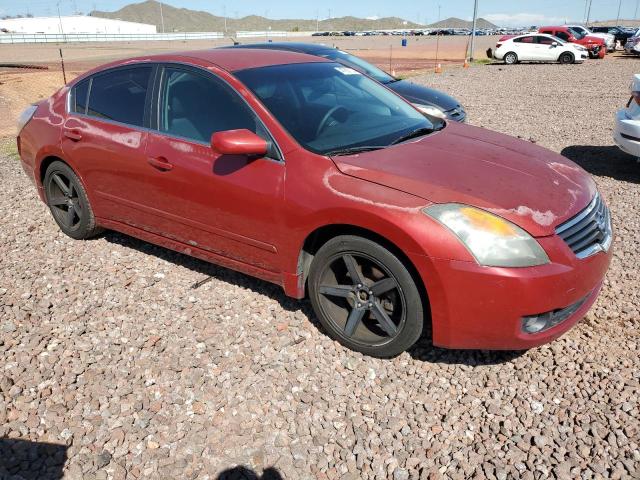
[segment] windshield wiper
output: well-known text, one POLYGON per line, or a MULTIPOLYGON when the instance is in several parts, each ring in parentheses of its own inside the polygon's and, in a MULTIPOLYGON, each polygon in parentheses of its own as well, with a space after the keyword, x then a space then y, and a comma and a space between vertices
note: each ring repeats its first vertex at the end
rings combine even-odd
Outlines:
POLYGON ((382 149, 387 147, 383 146, 360 146, 358 147, 353 147, 341 149, 338 149, 325 153, 326 156, 334 156, 349 155, 364 152, 377 150, 382 149))
POLYGON ((429 127, 422 127, 414 130, 400 137, 392 142, 391 145, 394 145, 405 141, 413 138, 429 134, 433 132, 435 128, 429 127))

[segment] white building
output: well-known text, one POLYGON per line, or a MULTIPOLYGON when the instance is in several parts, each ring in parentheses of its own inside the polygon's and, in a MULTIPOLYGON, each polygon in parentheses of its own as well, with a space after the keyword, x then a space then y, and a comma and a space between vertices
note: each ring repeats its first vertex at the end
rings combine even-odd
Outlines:
POLYGON ((0 20, 0 30, 15 33, 35 34, 39 33, 52 34, 146 34, 156 34, 156 26, 154 25, 95 17, 89 16, 76 15, 76 16, 19 18, 0 20))

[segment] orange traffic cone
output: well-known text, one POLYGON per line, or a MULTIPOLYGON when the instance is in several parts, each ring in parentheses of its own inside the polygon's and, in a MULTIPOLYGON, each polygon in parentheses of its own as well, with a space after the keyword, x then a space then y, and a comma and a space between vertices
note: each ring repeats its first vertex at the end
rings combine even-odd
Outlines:
POLYGON ((435 71, 436 74, 438 74, 442 73, 442 68, 440 63, 439 62, 436 66, 435 71))
POLYGON ((465 58, 463 66, 463 68, 469 68, 469 66, 470 66, 467 58, 465 58))

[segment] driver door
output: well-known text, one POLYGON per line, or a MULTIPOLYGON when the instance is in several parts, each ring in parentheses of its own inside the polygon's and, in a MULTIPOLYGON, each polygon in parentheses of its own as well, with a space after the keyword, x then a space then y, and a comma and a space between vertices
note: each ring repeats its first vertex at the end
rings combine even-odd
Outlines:
POLYGON ((285 166, 273 140, 253 111, 229 85, 214 74, 197 68, 175 65, 162 66, 159 87, 152 118, 155 123, 155 131, 149 133, 146 151, 149 172, 152 176, 154 208, 149 213, 155 216, 160 229, 158 233, 175 240, 248 264, 278 273, 277 253, 283 237, 281 217, 283 208, 285 166), (210 139, 213 132, 245 128, 261 136, 269 143, 269 153, 263 158, 249 158, 245 156, 219 155, 211 149, 210 139))

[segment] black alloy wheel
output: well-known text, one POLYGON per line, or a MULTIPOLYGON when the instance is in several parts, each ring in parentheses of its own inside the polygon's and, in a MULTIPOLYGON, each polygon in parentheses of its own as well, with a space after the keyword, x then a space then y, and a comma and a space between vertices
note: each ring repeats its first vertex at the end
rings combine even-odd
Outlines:
POLYGON ((85 190, 77 175, 67 164, 56 160, 47 169, 44 181, 46 200, 55 221, 63 232, 74 239, 85 239, 95 235, 101 231, 97 225, 85 190))
POLYGON ((422 302, 413 278, 404 265, 396 256, 375 242, 355 236, 336 237, 323 246, 316 256, 311 268, 309 280, 310 295, 314 309, 320 320, 331 336, 347 347, 376 357, 388 357, 396 355, 410 347, 418 338, 422 330, 422 302))

